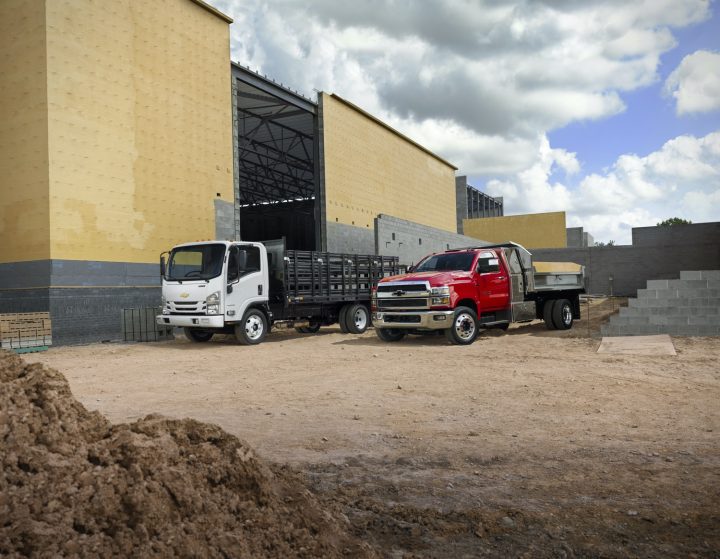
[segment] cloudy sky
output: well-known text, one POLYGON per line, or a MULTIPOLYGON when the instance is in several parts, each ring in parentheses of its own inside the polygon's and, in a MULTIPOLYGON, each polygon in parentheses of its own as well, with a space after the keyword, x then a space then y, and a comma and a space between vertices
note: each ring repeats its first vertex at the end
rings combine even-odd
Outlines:
POLYGON ((704 0, 502 1, 342 0, 211 0, 214 5, 235 19, 231 29, 232 58, 313 98, 316 90, 338 93, 455 164, 478 189, 505 199, 505 214, 566 210, 568 226, 584 226, 597 240, 630 243, 630 227, 651 225, 675 215, 695 222, 720 221, 720 4, 704 0))

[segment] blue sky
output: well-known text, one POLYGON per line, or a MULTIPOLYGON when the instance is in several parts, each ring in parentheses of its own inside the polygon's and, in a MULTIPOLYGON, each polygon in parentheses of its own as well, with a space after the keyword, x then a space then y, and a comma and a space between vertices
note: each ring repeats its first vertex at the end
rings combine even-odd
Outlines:
POLYGON ((235 19, 231 29, 231 57, 311 97, 316 89, 341 95, 456 165, 475 187, 505 199, 505 215, 565 210, 567 226, 582 226, 599 240, 630 243, 632 227, 652 225, 674 215, 697 222, 720 221, 720 20, 718 0, 585 0, 579 3, 550 0, 450 0, 421 2, 411 0, 216 0, 212 3, 235 19))
POLYGON ((643 155, 656 151, 668 140, 683 134, 690 134, 700 137, 720 129, 720 111, 709 114, 676 115, 674 102, 662 93, 664 83, 669 75, 680 63, 684 57, 702 49, 720 52, 720 23, 719 8, 716 3, 712 8, 712 17, 703 22, 673 31, 678 45, 661 56, 658 70, 659 80, 650 86, 622 94, 627 107, 623 113, 600 121, 587 122, 576 122, 547 134, 553 146, 576 152, 585 172, 599 172, 613 164, 620 155, 627 153, 643 155))

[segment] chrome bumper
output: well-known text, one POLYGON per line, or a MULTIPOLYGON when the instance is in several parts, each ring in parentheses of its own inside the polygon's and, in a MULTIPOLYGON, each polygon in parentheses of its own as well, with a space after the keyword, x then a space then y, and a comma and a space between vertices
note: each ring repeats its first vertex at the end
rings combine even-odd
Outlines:
POLYGON ((179 327, 190 327, 223 328, 225 324, 223 315, 164 315, 157 315, 156 320, 157 324, 166 326, 169 325, 179 327))
POLYGON ((373 326, 381 328, 414 329, 430 330, 445 329, 450 327, 452 322, 453 310, 439 311, 432 311, 425 310, 421 311, 400 312, 394 311, 385 311, 373 313, 373 326), (415 321, 409 322, 414 319, 415 321))

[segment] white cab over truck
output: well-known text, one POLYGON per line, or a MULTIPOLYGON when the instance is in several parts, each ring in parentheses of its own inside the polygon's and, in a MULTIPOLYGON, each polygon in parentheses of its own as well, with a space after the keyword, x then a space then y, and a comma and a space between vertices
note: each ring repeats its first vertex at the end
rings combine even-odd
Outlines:
POLYGON ((398 273, 397 257, 387 257, 307 251, 285 250, 283 241, 248 242, 207 241, 178 245, 161 258, 162 288, 162 314, 157 316, 158 324, 182 327, 188 339, 194 342, 208 342, 216 333, 233 334, 242 345, 260 344, 275 323, 282 322, 304 333, 316 332, 321 326, 339 323, 341 331, 360 334, 370 325, 370 306, 371 290, 381 278, 398 273))

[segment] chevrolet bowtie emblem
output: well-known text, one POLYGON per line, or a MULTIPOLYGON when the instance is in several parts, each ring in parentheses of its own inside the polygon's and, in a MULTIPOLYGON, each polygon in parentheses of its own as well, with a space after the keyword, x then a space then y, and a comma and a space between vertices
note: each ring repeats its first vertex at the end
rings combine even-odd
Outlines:
POLYGON ((402 290, 398 290, 393 293, 394 296, 403 296, 405 293, 406 292, 402 290))
POLYGON ((185 292, 184 292, 180 294, 180 297, 183 298, 187 298, 189 297, 189 293, 185 292))

